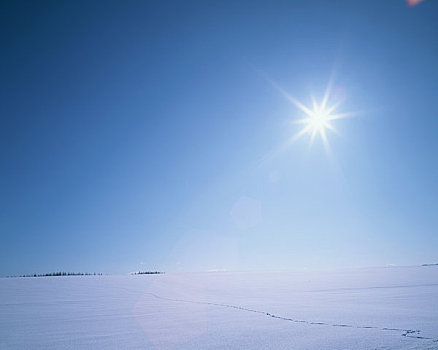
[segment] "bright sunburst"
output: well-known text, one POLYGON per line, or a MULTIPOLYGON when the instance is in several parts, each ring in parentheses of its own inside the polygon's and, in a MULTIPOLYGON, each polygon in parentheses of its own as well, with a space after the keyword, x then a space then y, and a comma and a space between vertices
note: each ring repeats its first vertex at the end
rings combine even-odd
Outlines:
POLYGON ((331 122, 336 119, 337 119, 342 117, 346 115, 335 114, 333 113, 339 104, 336 104, 330 107, 326 107, 327 102, 325 98, 319 106, 313 98, 313 108, 306 107, 297 101, 292 99, 292 101, 299 109, 305 113, 305 117, 296 122, 300 124, 304 124, 303 129, 298 133, 296 137, 299 137, 305 134, 311 135, 311 143, 315 138, 318 133, 326 144, 327 142, 326 130, 336 131, 331 122))
POLYGON ((311 145, 318 134, 321 138, 327 151, 329 150, 329 145, 327 137, 327 130, 337 132, 334 126, 332 125, 335 120, 352 116, 357 113, 339 113, 337 110, 341 103, 340 100, 333 104, 329 105, 329 101, 331 96, 332 84, 332 79, 327 86, 323 99, 319 104, 312 95, 312 106, 308 107, 293 97, 271 80, 270 83, 279 91, 294 105, 305 115, 301 118, 292 122, 304 125, 304 126, 299 132, 289 139, 287 143, 282 148, 282 150, 304 135, 309 135, 311 145))

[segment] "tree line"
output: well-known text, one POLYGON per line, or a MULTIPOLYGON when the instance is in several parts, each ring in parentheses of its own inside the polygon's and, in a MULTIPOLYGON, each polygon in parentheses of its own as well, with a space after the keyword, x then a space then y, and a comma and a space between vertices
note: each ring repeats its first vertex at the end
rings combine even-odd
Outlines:
POLYGON ((60 276, 91 276, 102 275, 102 273, 92 273, 84 272, 86 273, 78 272, 79 273, 73 272, 53 272, 51 273, 39 274, 33 273, 35 274, 29 274, 17 276, 7 276, 10 277, 41 277, 60 276))

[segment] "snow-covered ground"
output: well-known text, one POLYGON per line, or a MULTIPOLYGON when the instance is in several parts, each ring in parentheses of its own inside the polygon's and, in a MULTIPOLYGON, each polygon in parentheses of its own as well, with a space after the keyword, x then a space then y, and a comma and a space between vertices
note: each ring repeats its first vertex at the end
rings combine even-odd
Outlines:
POLYGON ((294 272, 225 272, 149 275, 24 278, 0 278, 0 349, 7 349, 229 349, 408 349, 438 349, 438 266, 417 267, 396 267, 342 270, 325 272, 304 271, 294 272))

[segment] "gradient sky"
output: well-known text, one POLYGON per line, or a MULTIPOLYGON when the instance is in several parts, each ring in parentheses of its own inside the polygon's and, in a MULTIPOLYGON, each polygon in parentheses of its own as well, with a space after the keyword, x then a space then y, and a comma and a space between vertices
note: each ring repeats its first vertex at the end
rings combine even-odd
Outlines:
POLYGON ((438 20, 438 1, 428 0, 410 8, 404 0, 320 0, 290 1, 5 1, 1 2, 0 209, 0 275, 8 275, 61 270, 118 273, 140 270, 187 271, 225 269, 280 269, 331 268, 395 264, 404 265, 438 262, 438 20), (311 146, 308 134, 276 153, 302 126, 290 122, 303 114, 274 87, 271 81, 308 106, 313 93, 319 101, 332 75, 334 96, 344 98, 339 112, 362 111, 357 116, 333 122, 339 133, 329 132, 330 154, 319 137, 311 146))

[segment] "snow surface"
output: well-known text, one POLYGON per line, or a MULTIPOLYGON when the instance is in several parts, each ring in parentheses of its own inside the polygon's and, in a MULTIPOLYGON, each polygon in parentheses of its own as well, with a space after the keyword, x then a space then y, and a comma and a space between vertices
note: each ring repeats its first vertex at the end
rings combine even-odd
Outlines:
POLYGON ((438 266, 355 269, 338 271, 252 272, 223 272, 125 276, 93 276, 26 278, 0 278, 0 349, 239 349, 431 349, 438 349, 438 266))

